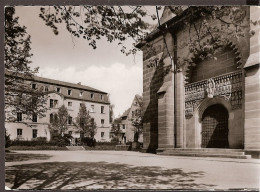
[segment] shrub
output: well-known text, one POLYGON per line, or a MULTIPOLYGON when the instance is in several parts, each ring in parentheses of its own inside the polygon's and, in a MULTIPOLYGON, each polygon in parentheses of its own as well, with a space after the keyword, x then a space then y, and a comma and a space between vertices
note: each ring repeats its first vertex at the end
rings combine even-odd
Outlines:
POLYGON ((117 142, 97 142, 96 145, 99 146, 105 145, 106 146, 114 146, 118 144, 117 142))
POLYGON ((48 145, 41 146, 37 145, 39 146, 11 146, 7 149, 10 150, 68 150, 65 146, 61 147, 57 146, 46 146, 48 145))
POLYGON ((47 143, 47 138, 45 137, 37 137, 35 140, 38 142, 47 143))
POLYGON ((132 141, 128 141, 127 143, 126 141, 126 145, 128 145, 132 146, 132 141))
POLYGON ((96 143, 96 140, 94 138, 84 137, 85 138, 81 138, 81 141, 83 145, 86 145, 91 147, 95 147, 96 143))
POLYGON ((60 135, 56 135, 55 137, 54 135, 49 143, 49 145, 57 146, 62 147, 62 146, 66 146, 70 145, 70 141, 69 138, 65 137, 63 137, 60 135))
POLYGON ((29 140, 15 140, 11 142, 11 146, 32 146, 43 145, 47 145, 47 140, 42 138, 38 139, 40 140, 34 139, 36 140, 27 141, 29 140))
POLYGON ((69 139, 65 137, 59 136, 55 136, 54 138, 53 136, 50 142, 48 142, 46 137, 39 137, 34 139, 30 141, 26 140, 17 140, 11 141, 11 146, 25 146, 29 147, 34 146, 57 146, 61 147, 69 145, 70 143, 69 139))
POLYGON ((111 142, 116 143, 117 143, 118 145, 119 141, 118 137, 113 137, 111 140, 111 142))
POLYGON ((98 145, 94 147, 86 146, 83 147, 87 150, 111 150, 109 151, 115 150, 115 145, 98 145))

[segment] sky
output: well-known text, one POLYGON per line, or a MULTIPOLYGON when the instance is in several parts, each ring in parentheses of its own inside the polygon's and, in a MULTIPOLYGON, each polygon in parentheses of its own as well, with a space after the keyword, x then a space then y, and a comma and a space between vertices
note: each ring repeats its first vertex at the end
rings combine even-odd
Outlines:
MULTIPOLYGON (((115 117, 117 117, 130 107, 135 95, 137 94, 142 95, 143 86, 142 67, 142 53, 140 50, 135 57, 132 55, 126 56, 120 52, 120 47, 115 43, 110 43, 105 40, 97 41, 97 49, 93 50, 88 44, 87 40, 76 38, 73 41, 70 34, 63 25, 59 26, 59 35, 54 35, 50 27, 46 26, 41 18, 39 18, 40 8, 39 6, 16 6, 16 14, 19 18, 19 24, 27 27, 27 33, 31 35, 31 52, 33 55, 31 59, 32 62, 31 67, 39 67, 39 71, 38 76, 74 83, 81 82, 82 85, 86 85, 100 90, 109 93, 111 104, 115 104, 114 111, 115 117)), ((155 14, 155 6, 151 6, 146 8, 150 14, 155 14)), ((125 43, 130 46, 134 41, 130 39, 125 43)), ((148 18, 147 18, 152 25, 157 23, 148 18)))

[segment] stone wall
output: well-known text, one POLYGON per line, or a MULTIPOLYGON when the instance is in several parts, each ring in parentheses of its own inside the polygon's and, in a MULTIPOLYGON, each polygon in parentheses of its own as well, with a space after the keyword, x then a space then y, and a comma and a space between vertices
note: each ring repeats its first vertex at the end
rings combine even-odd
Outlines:
MULTIPOLYGON (((167 109, 163 107, 159 112, 158 105, 158 100, 160 96, 158 94, 159 89, 166 83, 172 81, 172 73, 166 71, 167 66, 171 66, 171 62, 169 58, 167 60, 167 53, 164 42, 162 36, 149 43, 152 45, 152 48, 143 49, 144 54, 143 73, 143 101, 144 117, 144 121, 143 128, 144 126, 143 135, 143 147, 145 151, 154 152, 158 147, 158 133, 162 134, 164 131, 159 130, 165 128, 164 124, 160 120, 160 124, 158 124, 158 118, 165 118, 162 116, 167 115, 161 111, 167 109), (166 57, 163 62, 161 61, 157 63, 158 67, 147 67, 148 64, 156 58, 160 59, 166 57), (155 53, 148 55, 148 50, 155 49, 155 53)), ((172 53, 173 46, 173 42, 172 37, 170 33, 165 36, 168 48, 172 53)), ((166 136, 167 134, 161 138, 171 137, 170 135, 166 136)), ((174 117, 168 117, 169 120, 174 117)), ((162 139, 160 139, 163 144, 162 139)))
MULTIPOLYGON (((258 86, 257 81, 257 76, 259 72, 253 74, 248 71, 247 76, 251 75, 251 80, 244 78, 244 73, 242 69, 248 59, 249 53, 249 27, 244 27, 245 36, 238 39, 231 37, 229 46, 217 54, 217 60, 206 60, 200 63, 194 63, 194 66, 186 65, 182 66, 176 74, 172 73, 164 74, 165 67, 171 65, 171 60, 167 55, 162 36, 157 37, 147 43, 153 46, 157 52, 150 54, 150 48, 141 47, 144 53, 143 74, 143 96, 145 116, 144 119, 144 148, 154 150, 154 149, 163 150, 166 148, 186 148, 201 148, 201 121, 199 113, 194 113, 193 118, 185 119, 185 84, 206 79, 238 70, 242 71, 242 82, 241 86, 242 98, 239 108, 233 108, 232 104, 233 100, 226 101, 223 96, 214 97, 218 99, 209 100, 205 99, 200 102, 209 107, 212 104, 222 104, 229 108, 229 140, 230 148, 244 148, 244 139, 249 141, 247 135, 244 135, 244 110, 248 108, 247 103, 248 93, 259 92, 260 87, 244 88, 244 82, 254 84, 253 86, 258 86), (154 57, 160 58, 164 58, 164 66, 160 66, 149 68, 147 66, 154 57), (176 96, 176 106, 174 111, 174 96, 176 96), (175 80, 176 90, 174 87, 174 78, 175 80), (174 123, 176 128, 174 130, 174 123)), ((190 58, 191 54, 186 43, 190 33, 194 34, 194 29, 190 30, 182 26, 169 30, 165 37, 171 56, 183 58, 190 58), (173 44, 176 43, 176 48, 173 44)), ((247 18, 249 21, 249 7, 242 7, 246 12, 247 18)), ((260 147, 260 140, 256 140, 251 139, 247 146, 249 147, 251 141, 257 143, 260 147)), ((259 97, 255 94, 251 94, 250 98, 256 99, 258 103, 259 97)), ((220 22, 216 20, 211 23, 213 25, 220 25, 220 22)), ((251 124, 258 123, 258 119, 253 119, 251 124)), ((246 111, 246 117, 250 117, 250 113, 246 111)), ((202 113, 200 108, 196 109, 202 113)), ((259 51, 259 47, 254 49, 259 51)), ((155 62, 154 66, 158 65, 155 62)))
MULTIPOLYGON (((259 68, 260 60, 260 25, 251 25, 251 30, 256 33, 250 38, 250 55, 245 66, 244 65, 245 73, 245 149, 249 151, 260 151, 260 72, 259 68)), ((251 21, 260 21, 260 8, 251 6, 250 9, 250 17, 251 21)), ((259 152, 258 155, 259 157, 259 152)))
POLYGON ((203 61, 198 64, 192 69, 191 76, 191 81, 189 82, 196 82, 201 80, 210 78, 216 76, 234 71, 236 71, 238 66, 236 62, 236 57, 234 51, 229 48, 220 51, 216 56, 217 59, 208 59, 203 61))

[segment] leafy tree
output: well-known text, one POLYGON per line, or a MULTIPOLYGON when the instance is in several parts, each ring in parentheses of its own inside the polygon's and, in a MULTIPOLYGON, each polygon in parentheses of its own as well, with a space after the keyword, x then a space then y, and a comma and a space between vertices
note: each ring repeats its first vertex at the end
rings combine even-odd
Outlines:
POLYGON ((51 123, 50 126, 51 131, 56 132, 58 132, 58 134, 63 135, 64 133, 68 128, 67 124, 69 115, 68 112, 67 108, 63 105, 58 109, 58 113, 54 113, 54 115, 51 123))
MULTIPOLYGON (((246 7, 222 6, 167 6, 167 8, 173 15, 177 17, 182 17, 178 25, 179 28, 186 28, 188 32, 188 36, 177 46, 182 47, 188 47, 189 51, 189 56, 178 57, 176 63, 178 68, 186 64, 191 65, 194 63, 204 60, 208 58, 217 59, 216 55, 221 49, 226 47, 232 45, 232 41, 236 42, 240 38, 245 36, 248 34, 248 30, 250 23, 247 17, 246 11, 246 7)), ((158 30, 162 31, 163 37, 168 30, 168 26, 159 22, 158 30)), ((165 42, 164 46, 167 50, 165 57, 168 56, 173 57, 173 54, 170 53, 165 42)), ((152 45, 147 45, 147 49, 153 52, 152 45)), ((155 67, 151 65, 155 62, 151 62, 147 67, 155 67)), ((243 62, 238 61, 239 65, 243 62)), ((164 58, 160 59, 163 60, 164 58)))
POLYGON ((87 109, 85 104, 83 103, 81 103, 78 114, 76 118, 76 120, 75 124, 77 128, 81 135, 81 137, 85 137, 86 136, 91 138, 95 138, 94 137, 96 133, 97 128, 96 123, 95 123, 93 118, 90 115, 88 110, 87 109))
POLYGON ((119 117, 115 119, 114 120, 112 124, 111 132, 117 137, 118 137, 121 132, 120 125, 122 121, 120 117, 119 117))
POLYGON ((141 133, 142 135, 143 131, 143 118, 144 114, 142 109, 143 105, 142 101, 139 101, 139 108, 134 111, 134 117, 131 119, 133 127, 134 127, 134 142, 138 142, 138 139, 141 133))
MULTIPOLYGON (((96 42, 103 37, 110 42, 116 41, 121 47, 121 51, 126 54, 133 53, 134 55, 138 49, 132 48, 127 50, 123 42, 131 37, 137 43, 145 39, 148 31, 153 26, 145 22, 144 18, 150 16, 153 20, 158 19, 158 26, 156 30, 160 30, 164 37, 169 29, 168 24, 160 23, 158 11, 162 6, 155 6, 155 10, 156 14, 150 15, 144 6, 56 6, 53 7, 42 7, 40 17, 45 21, 46 25, 51 27, 54 33, 58 35, 58 23, 65 23, 67 30, 71 33, 72 37, 83 38, 89 41, 89 45, 95 49, 97 47, 96 42)), ((190 65, 195 62, 209 58, 217 59, 216 54, 220 49, 229 45, 231 39, 238 39, 246 35, 250 23, 247 18, 245 7, 223 6, 165 6, 173 16, 182 17, 178 27, 187 28, 189 33, 185 42, 177 46, 188 46, 191 54, 187 57, 177 57, 177 69, 186 64, 190 65)), ((173 57, 165 43, 164 47, 167 53, 160 59, 162 60, 167 56, 173 57)), ((146 46, 151 52, 155 52, 152 45, 147 43, 146 46)), ((259 21, 250 21, 255 25, 260 23, 259 21)), ((158 62, 150 62, 149 67, 154 67, 153 64, 158 62)), ((251 34, 255 33, 252 30, 251 34)))
POLYGON ((71 33, 72 37, 83 38, 89 41, 89 45, 96 49, 97 47, 96 41, 101 39, 103 36, 109 42, 117 42, 121 47, 121 52, 127 54, 133 53, 134 54, 137 52, 136 48, 127 49, 122 43, 123 42, 130 38, 134 39, 136 42, 142 39, 146 36, 148 30, 151 26, 150 24, 144 21, 143 17, 149 16, 153 19, 157 19, 155 15, 149 15, 145 7, 141 6, 72 6, 55 6, 53 7, 41 7, 41 12, 39 16, 44 20, 46 25, 52 28, 54 34, 58 34, 58 24, 64 22, 66 25, 66 29, 71 33))
POLYGON ((26 27, 19 25, 18 21, 18 17, 14 17, 15 11, 14 7, 5 7, 5 32, 4 51, 5 55, 4 59, 5 69, 5 112, 7 120, 11 120, 12 116, 19 112, 26 114, 26 119, 32 119, 32 115, 37 114, 38 117, 42 117, 45 116, 47 96, 43 92, 43 87, 38 87, 34 89, 31 84, 34 78, 34 75, 38 72, 38 68, 34 69, 31 69, 30 64, 31 63, 30 58, 32 55, 30 52, 31 48, 30 47, 31 42, 30 39, 30 35, 28 35, 26 31, 26 27))
POLYGON ((114 104, 113 104, 109 106, 109 122, 112 123, 113 122, 114 114, 114 110, 113 112, 114 106, 114 104))

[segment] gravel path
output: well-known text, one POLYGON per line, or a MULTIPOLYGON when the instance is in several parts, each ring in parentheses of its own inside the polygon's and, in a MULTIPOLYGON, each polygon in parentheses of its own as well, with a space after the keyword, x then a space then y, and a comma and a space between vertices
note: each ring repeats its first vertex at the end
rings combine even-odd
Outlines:
POLYGON ((14 151, 19 154, 26 154, 49 155, 50 159, 36 159, 21 161, 6 162, 6 184, 9 188, 22 189, 178 189, 256 189, 260 189, 260 160, 256 159, 240 159, 218 158, 184 157, 164 156, 135 152, 123 151, 14 151), (19 174, 23 175, 28 174, 25 178, 21 177, 22 182, 19 182, 19 174))

